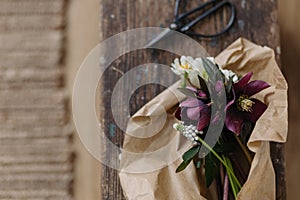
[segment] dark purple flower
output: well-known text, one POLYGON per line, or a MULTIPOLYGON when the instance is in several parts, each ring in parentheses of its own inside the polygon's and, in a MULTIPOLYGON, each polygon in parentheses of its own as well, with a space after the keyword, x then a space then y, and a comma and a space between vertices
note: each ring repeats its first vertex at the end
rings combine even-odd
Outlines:
POLYGON ((240 79, 237 83, 233 84, 232 90, 233 98, 226 106, 226 116, 225 123, 227 128, 238 135, 241 133, 241 129, 244 121, 249 121, 255 123, 259 118, 263 114, 267 108, 267 105, 257 99, 250 97, 255 94, 270 86, 269 84, 261 80, 257 80, 249 82, 253 74, 254 73, 250 72, 240 79))
POLYGON ((189 87, 188 89, 194 92, 195 93, 195 97, 187 97, 187 99, 180 103, 180 107, 176 110, 175 115, 176 118, 188 124, 192 124, 196 126, 197 126, 197 130, 200 131, 202 130, 209 125, 210 119, 210 105, 205 103, 204 101, 207 96, 203 91, 194 89, 189 87))

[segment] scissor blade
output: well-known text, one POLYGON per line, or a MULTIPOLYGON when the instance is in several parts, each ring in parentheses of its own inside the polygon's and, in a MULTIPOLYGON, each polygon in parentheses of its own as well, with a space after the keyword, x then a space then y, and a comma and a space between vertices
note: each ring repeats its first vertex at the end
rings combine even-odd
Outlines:
POLYGON ((147 44, 146 43, 145 47, 148 48, 153 46, 162 40, 165 39, 174 33, 176 31, 174 31, 170 29, 166 29, 159 34, 147 44))

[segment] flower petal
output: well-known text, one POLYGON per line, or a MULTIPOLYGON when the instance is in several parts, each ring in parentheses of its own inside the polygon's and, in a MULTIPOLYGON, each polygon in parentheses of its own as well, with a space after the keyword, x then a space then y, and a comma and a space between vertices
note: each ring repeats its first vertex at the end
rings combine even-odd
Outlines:
POLYGON ((263 81, 259 80, 255 80, 250 82, 245 86, 244 91, 243 93, 249 95, 247 96, 251 96, 271 86, 267 83, 263 81))
POLYGON ((197 126, 197 130, 200 131, 202 130, 209 125, 211 116, 210 115, 210 108, 206 105, 201 109, 200 114, 199 120, 197 126))
POLYGON ((192 108, 188 108, 187 111, 187 117, 192 120, 198 120, 200 116, 200 111, 201 107, 194 107, 192 108))
POLYGON ((180 105, 182 107, 187 107, 189 108, 202 106, 205 104, 203 102, 195 98, 188 97, 185 101, 181 102, 180 105))
POLYGON ((238 92, 243 91, 244 88, 247 84, 251 78, 253 74, 253 72, 250 72, 248 73, 241 78, 238 82, 233 85, 233 86, 236 91, 236 92, 240 93, 238 92))
POLYGON ((181 109, 182 108, 178 107, 175 112, 175 117, 179 120, 181 120, 181 109))
POLYGON ((207 97, 206 93, 200 90, 197 91, 197 96, 202 99, 207 99, 207 97))
POLYGON ((229 101, 225 108, 225 111, 227 111, 230 106, 234 103, 235 99, 234 99, 230 101, 229 101))
POLYGON ((197 89, 193 88, 195 87, 186 86, 186 89, 190 90, 194 92, 197 92, 197 89))
POLYGON ((230 106, 227 110, 226 115, 225 124, 227 128, 228 129, 234 133, 238 135, 241 133, 241 128, 244 121, 243 117, 239 111, 232 106, 230 106))
POLYGON ((234 103, 236 99, 236 95, 234 90, 232 88, 231 90, 233 97, 233 99, 227 103, 226 108, 225 106, 225 111, 227 111, 230 106, 234 103))
POLYGON ((245 112, 244 117, 245 115, 245 119, 246 119, 252 122, 252 123, 256 123, 256 122, 266 110, 267 109, 267 105, 260 101, 260 100, 253 98, 251 98, 251 102, 252 100, 255 104, 252 107, 252 112, 245 112))

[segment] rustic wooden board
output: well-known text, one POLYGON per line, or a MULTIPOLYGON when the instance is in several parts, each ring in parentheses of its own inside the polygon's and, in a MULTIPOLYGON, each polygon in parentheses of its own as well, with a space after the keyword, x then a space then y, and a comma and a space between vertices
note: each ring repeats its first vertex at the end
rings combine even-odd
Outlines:
POLYGON ((72 145, 73 124, 70 123, 69 100, 64 79, 66 70, 64 59, 66 8, 68 1, 64 0, 0 0, 0 7, 0 124, 0 199, 16 200, 21 199, 60 199, 69 200, 73 199, 74 159, 74 149, 72 145))
MULTIPOLYGON (((279 30, 277 18, 277 0, 270 1, 266 0, 259 1, 231 0, 235 5, 237 10, 237 18, 233 26, 228 33, 214 39, 202 39, 196 38, 202 46, 204 46, 211 56, 215 56, 239 37, 244 37, 258 44, 269 46, 275 50, 277 60, 280 64, 279 30)), ((139 27, 158 26, 167 27, 172 20, 174 4, 174 0, 163 0, 159 1, 149 0, 138 1, 134 0, 101 0, 101 35, 105 38, 126 30, 139 27)), ((111 114, 110 97, 114 86, 118 80, 122 75, 121 71, 126 73, 130 68, 150 61, 159 63, 170 64, 175 55, 171 55, 165 52, 156 53, 150 50, 143 50, 124 55, 114 62, 111 67, 107 70, 103 83, 101 111, 101 118, 104 119, 105 134, 109 137, 114 144, 121 146, 123 141, 123 133, 116 125, 111 114), (114 70, 117 67, 118 71, 114 70)), ((283 200, 286 199, 285 174, 284 144, 272 144, 271 147, 273 164, 276 172, 277 188, 277 199, 283 200)), ((102 199, 124 199, 119 183, 117 171, 103 166, 102 173, 102 199)), ((154 85, 139 88, 131 98, 131 114, 164 89, 164 88, 154 85)), ((203 21, 196 30, 205 33, 208 31, 215 31, 224 25, 229 13, 225 8, 220 14, 203 21)), ((204 1, 198 0, 193 1, 185 1, 182 10, 185 11, 204 1)), ((111 155, 107 151, 107 159, 111 155)), ((149 76, 155 76, 155 74, 149 74, 149 76)))

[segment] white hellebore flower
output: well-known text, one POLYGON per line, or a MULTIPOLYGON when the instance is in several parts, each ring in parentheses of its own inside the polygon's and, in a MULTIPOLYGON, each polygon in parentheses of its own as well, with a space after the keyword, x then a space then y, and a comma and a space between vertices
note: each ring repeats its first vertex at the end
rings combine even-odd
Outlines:
MULTIPOLYGON (((187 73, 190 80, 192 84, 198 87, 200 86, 199 83, 197 75, 202 76, 203 76, 205 71, 204 70, 202 59, 203 58, 197 58, 195 59, 189 56, 182 56, 181 55, 180 60, 177 58, 173 61, 175 62, 171 64, 172 68, 171 68, 175 74, 182 76, 184 76, 185 73, 187 73)), ((208 59, 214 63, 214 58, 210 57, 206 58, 208 59)))
POLYGON ((178 58, 177 58, 173 61, 175 62, 171 64, 173 72, 178 75, 184 75, 186 71, 188 74, 193 68, 192 64, 194 59, 192 57, 188 56, 180 56, 180 62, 178 58))

